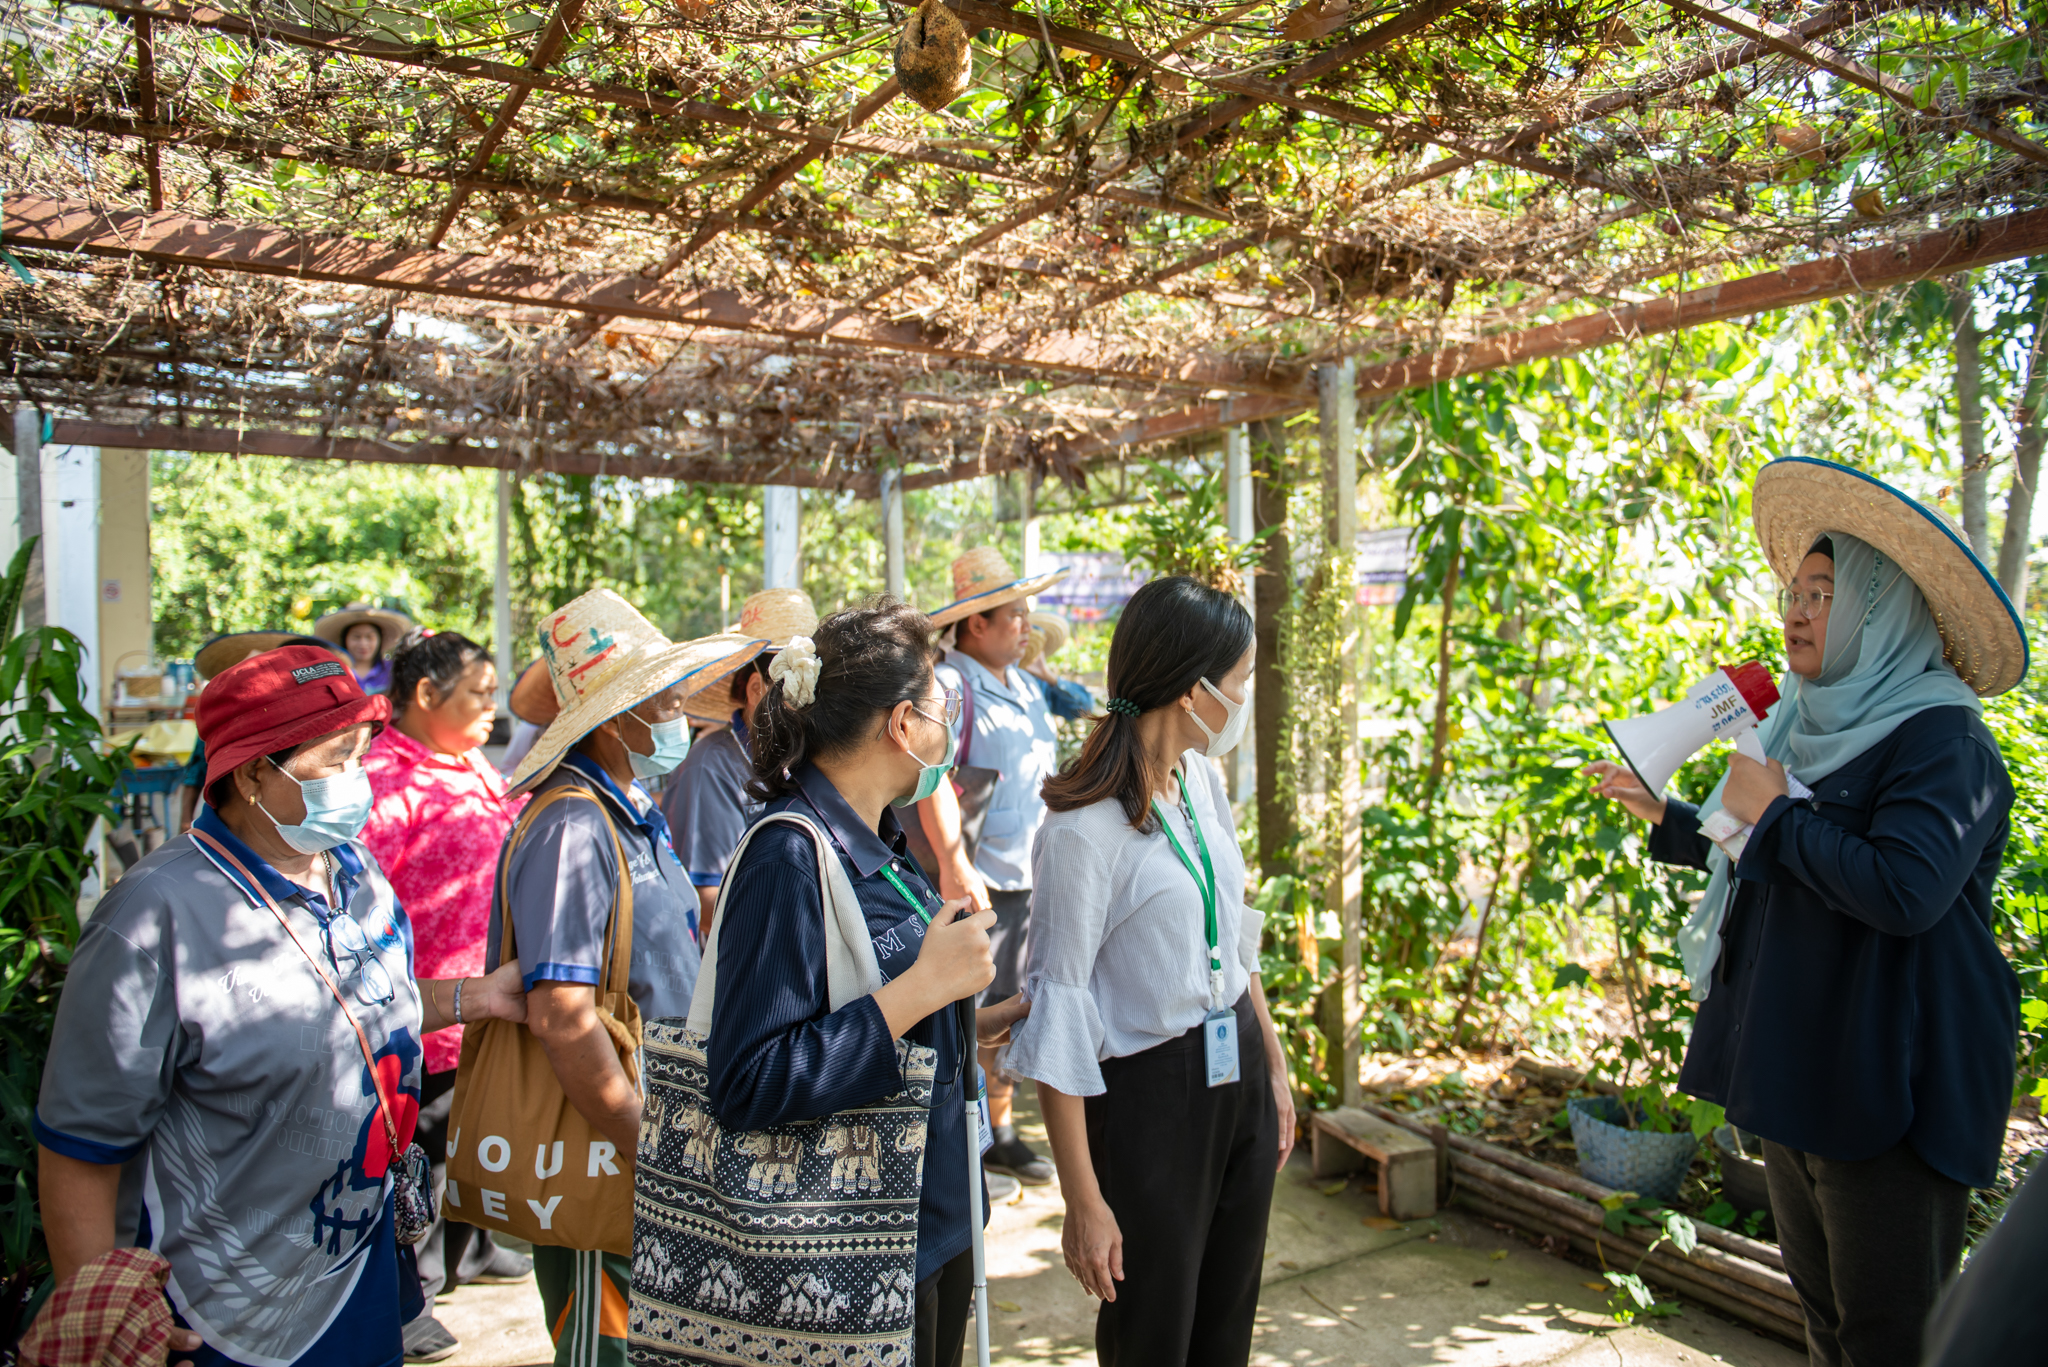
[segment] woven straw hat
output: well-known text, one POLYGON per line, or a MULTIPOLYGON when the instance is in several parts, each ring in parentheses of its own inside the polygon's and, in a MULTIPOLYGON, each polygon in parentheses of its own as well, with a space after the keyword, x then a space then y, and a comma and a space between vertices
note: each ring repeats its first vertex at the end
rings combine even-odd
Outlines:
POLYGON ((1028 668, 1042 658, 1048 658, 1058 653, 1070 639, 1070 630, 1066 619, 1059 614, 1048 611, 1034 611, 1029 614, 1029 639, 1021 665, 1028 668))
POLYGON ((511 790, 525 792, 550 774, 570 748, 604 722, 684 680, 691 680, 693 693, 723 682, 730 673, 753 658, 766 642, 733 634, 714 635, 683 643, 671 642, 629 604, 610 590, 598 589, 584 594, 545 617, 536 632, 560 711, 513 773, 511 790))
MULTIPOLYGON (((744 602, 738 623, 728 630, 749 638, 766 638, 765 654, 780 650, 795 636, 813 636, 820 620, 810 597, 798 588, 770 588, 751 595, 744 602)), ((689 714, 700 721, 725 722, 743 703, 743 691, 736 673, 722 683, 691 697, 689 714)))
POLYGON ((1993 696, 2011 689, 2026 675, 2030 649, 2021 620, 1990 570, 1975 555, 1952 520, 1877 479, 1840 464, 1809 458, 1784 458, 1765 465, 1757 477, 1753 498, 1753 523, 1767 559, 1782 584, 1789 582, 1816 540, 1829 533, 1843 533, 1861 539, 1899 564, 1923 593, 1943 639, 1947 661, 1980 696, 1993 696))
POLYGON ((366 603, 356 603, 316 619, 311 634, 337 645, 343 644, 349 628, 362 622, 378 627, 381 634, 379 657, 387 656, 405 633, 413 629, 415 623, 405 615, 395 611, 374 607, 366 603))
POLYGON ((216 635, 201 646, 193 660, 194 673, 200 680, 208 680, 252 655, 290 644, 314 645, 341 654, 340 646, 333 641, 289 631, 249 631, 216 635))
POLYGON ((560 712, 560 705, 554 693, 553 682, 546 666, 545 658, 536 658, 520 672, 508 695, 508 707, 515 719, 544 727, 552 723, 560 712))
POLYGON ((1037 593, 1070 573, 1068 566, 1034 578, 1018 578, 1001 552, 991 547, 979 547, 957 558, 952 565, 953 602, 929 615, 933 628, 943 628, 963 618, 1037 593))

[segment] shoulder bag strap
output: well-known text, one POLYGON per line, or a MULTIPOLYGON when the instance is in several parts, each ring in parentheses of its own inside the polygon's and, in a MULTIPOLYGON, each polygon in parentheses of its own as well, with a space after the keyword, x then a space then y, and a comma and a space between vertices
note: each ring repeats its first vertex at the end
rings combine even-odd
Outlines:
POLYGON ((538 796, 528 803, 515 822, 500 853, 497 898, 501 919, 501 964, 516 957, 514 927, 509 904, 509 877, 512 854, 528 833, 533 820, 541 810, 568 796, 590 796, 574 785, 567 785, 538 796))
MULTIPOLYGON (((858 901, 830 843, 818 825, 796 811, 766 814, 749 828, 731 855, 715 906, 711 938, 704 950, 697 986, 692 999, 688 1028, 709 1038, 715 1001, 718 947, 726 921, 726 904, 742 855, 755 835, 774 822, 804 826, 814 842, 818 863, 828 965, 828 994, 850 999, 871 993, 881 985, 879 969, 858 901), (850 932, 855 924, 861 928, 858 937, 850 932)), ((830 1002, 830 1009, 837 1009, 844 1001, 830 1002)))
POLYGON ((962 733, 956 760, 958 766, 965 767, 971 764, 971 750, 974 734, 975 708, 973 686, 965 666, 956 667, 962 686, 962 733))
POLYGON ((631 868, 620 837, 601 796, 572 781, 530 801, 510 834, 504 852, 499 894, 504 933, 501 963, 514 957, 513 923, 509 905, 509 872, 512 849, 525 838, 534 815, 547 806, 560 800, 584 800, 595 805, 614 847, 618 877, 613 907, 609 920, 605 954, 600 974, 599 994, 628 992, 634 909, 631 868), (622 957, 618 951, 622 938, 627 950, 622 957))
POLYGON ((379 1101, 380 1111, 390 1148, 391 1162, 395 1164, 400 1156, 393 1101, 379 1070, 365 1033, 331 975, 297 935, 282 908, 264 887, 228 849, 204 831, 194 828, 189 833, 234 868, 272 911, 280 925, 330 991, 354 1030, 379 1101))

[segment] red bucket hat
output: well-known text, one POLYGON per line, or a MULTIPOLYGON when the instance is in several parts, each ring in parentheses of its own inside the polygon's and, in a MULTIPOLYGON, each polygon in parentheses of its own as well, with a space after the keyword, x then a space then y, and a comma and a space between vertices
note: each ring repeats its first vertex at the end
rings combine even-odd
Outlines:
POLYGON ((201 694, 194 720, 207 752, 206 791, 210 791, 214 782, 253 757, 271 753, 369 721, 380 730, 391 714, 387 697, 367 695, 347 665, 326 647, 284 646, 249 658, 213 677, 201 694))

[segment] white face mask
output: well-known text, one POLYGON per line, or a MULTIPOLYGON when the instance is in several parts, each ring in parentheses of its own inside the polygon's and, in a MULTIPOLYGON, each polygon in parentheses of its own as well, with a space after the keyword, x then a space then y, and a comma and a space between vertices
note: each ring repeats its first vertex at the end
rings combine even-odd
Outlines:
POLYGON ((298 824, 282 823, 258 802, 258 806, 273 822, 282 841, 303 854, 317 854, 356 838, 366 825, 373 803, 373 791, 366 771, 358 761, 342 773, 317 780, 302 780, 271 760, 274 768, 299 786, 307 815, 298 824))
POLYGON ((1221 731, 1213 731, 1201 718, 1190 703, 1188 710, 1189 716, 1203 733, 1207 742, 1204 753, 1207 757, 1216 758, 1228 754, 1240 744, 1250 719, 1248 702, 1234 702, 1205 678, 1199 682, 1221 705, 1225 712, 1225 722, 1221 731))

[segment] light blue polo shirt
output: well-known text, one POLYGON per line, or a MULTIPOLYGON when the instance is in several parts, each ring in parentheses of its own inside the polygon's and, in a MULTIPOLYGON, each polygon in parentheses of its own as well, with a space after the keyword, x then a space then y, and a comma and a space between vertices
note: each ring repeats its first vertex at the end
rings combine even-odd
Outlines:
POLYGON ((960 650, 952 650, 935 670, 942 687, 973 691, 973 730, 956 752, 957 762, 999 770, 974 863, 977 871, 990 889, 1010 891, 1031 887, 1031 847, 1048 811, 1040 794, 1042 785, 1057 769, 1057 737, 1044 691, 1013 665, 1000 678, 960 650))

